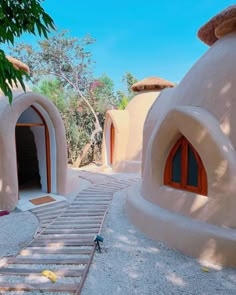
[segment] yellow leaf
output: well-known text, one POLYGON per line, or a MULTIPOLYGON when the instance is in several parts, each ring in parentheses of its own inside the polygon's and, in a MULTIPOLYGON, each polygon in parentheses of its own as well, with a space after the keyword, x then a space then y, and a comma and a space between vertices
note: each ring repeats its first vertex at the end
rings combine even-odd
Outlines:
POLYGON ((55 273, 49 270, 45 270, 41 272, 42 275, 48 278, 54 283, 57 281, 57 277, 55 273))

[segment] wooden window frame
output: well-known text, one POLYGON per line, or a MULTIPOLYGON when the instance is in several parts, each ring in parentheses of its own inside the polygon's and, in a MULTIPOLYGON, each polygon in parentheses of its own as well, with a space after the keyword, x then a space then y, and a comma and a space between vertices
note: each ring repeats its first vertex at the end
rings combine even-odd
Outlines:
POLYGON ((115 129, 113 123, 111 123, 110 130, 110 165, 114 164, 113 163, 114 157, 114 152, 115 136, 115 129))
POLYGON ((201 159, 198 153, 187 139, 183 135, 176 143, 172 148, 168 156, 165 167, 164 176, 164 185, 170 186, 174 188, 192 192, 197 193, 203 195, 207 195, 207 175, 201 159), (188 146, 194 154, 198 167, 198 187, 192 186, 187 184, 188 172, 188 146), (172 167, 173 159, 177 151, 181 145, 181 182, 179 183, 172 181, 172 167))

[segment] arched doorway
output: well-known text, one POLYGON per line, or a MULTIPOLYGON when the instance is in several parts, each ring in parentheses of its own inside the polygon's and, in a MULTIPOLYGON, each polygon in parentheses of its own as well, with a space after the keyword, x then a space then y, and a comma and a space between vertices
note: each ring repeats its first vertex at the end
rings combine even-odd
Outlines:
POLYGON ((50 193, 51 191, 51 173, 50 150, 50 144, 48 127, 46 122, 42 114, 35 106, 31 105, 22 113, 18 119, 15 130, 16 140, 16 152, 18 171, 18 180, 19 190, 22 188, 30 188, 32 187, 40 189, 45 192, 50 193))
POLYGON ((111 123, 110 130, 110 162, 111 166, 113 164, 114 154, 114 149, 115 135, 115 131, 113 123, 111 123))

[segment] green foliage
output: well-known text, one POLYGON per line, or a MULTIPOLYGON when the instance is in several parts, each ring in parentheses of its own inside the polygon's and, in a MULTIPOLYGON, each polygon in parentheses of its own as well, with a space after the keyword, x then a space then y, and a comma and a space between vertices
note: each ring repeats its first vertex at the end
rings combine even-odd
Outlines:
POLYGON ((118 102, 119 100, 118 109, 123 110, 125 109, 131 99, 135 96, 135 92, 132 91, 131 86, 138 81, 130 72, 126 72, 122 78, 122 81, 125 85, 125 91, 118 90, 117 92, 118 102))
POLYGON ((132 91, 131 86, 135 83, 139 81, 129 72, 126 72, 122 79, 122 82, 124 82, 126 86, 127 90, 127 94, 129 101, 135 96, 135 93, 132 91))
POLYGON ((54 29, 54 24, 52 19, 44 10, 41 6, 41 0, 11 0, 6 1, 1 1, 0 12, 0 20, 1 24, 0 29, 0 43, 10 43, 14 44, 15 37, 19 37, 25 32, 36 35, 36 31, 41 36, 43 35, 46 39, 48 33, 50 29, 54 29))
POLYGON ((38 87, 33 87, 32 90, 41 94, 49 98, 56 106, 59 111, 59 112, 63 113, 64 112, 66 107, 66 103, 64 97, 64 90, 62 86, 58 80, 42 80, 38 87))
MULTIPOLYGON (((101 77, 95 78, 93 72, 93 67, 94 63, 90 49, 95 40, 89 34, 82 38, 72 38, 67 31, 62 31, 50 36, 47 40, 39 41, 37 47, 25 44, 19 44, 13 49, 13 54, 19 58, 27 62, 31 69, 33 83, 38 83, 37 91, 46 96, 56 105, 60 112, 65 126, 68 148, 68 152, 69 162, 76 166, 80 164, 88 145, 90 146, 89 150, 86 156, 82 161, 82 165, 88 160, 98 159, 100 157, 102 141, 102 132, 106 111, 110 109, 116 109, 118 105, 123 110, 133 94, 129 89, 126 90, 127 95, 121 93, 115 94, 113 81, 104 73, 101 77)), ((125 77, 126 87, 135 80, 132 74, 126 73, 125 77)))
POLYGON ((121 91, 117 91, 117 94, 119 98, 120 104, 119 102, 118 109, 120 110, 124 110, 128 104, 129 102, 129 101, 126 95, 121 91))
MULTIPOLYGON (((41 36, 47 37, 47 35, 50 29, 54 29, 54 24, 51 18, 44 10, 41 6, 41 0, 9 0, 7 1, 1 1, 0 10, 0 44, 8 43, 14 45, 15 38, 21 36, 25 32, 35 35, 37 33, 41 36)), ((12 100, 12 89, 14 86, 18 86, 18 82, 22 87, 25 92, 24 77, 25 76, 29 77, 24 71, 15 69, 9 62, 6 58, 3 50, 0 50, 0 64, 1 62, 0 71, 0 87, 6 97, 7 95, 11 104, 12 100)))
POLYGON ((93 105, 96 111, 100 113, 104 113, 104 116, 107 110, 112 109, 117 106, 117 98, 115 94, 114 87, 114 83, 110 77, 109 77, 105 74, 102 75, 102 76, 94 80, 90 87, 90 97, 93 101, 93 105))
MULTIPOLYGON (((101 138, 98 134, 102 129, 100 119, 100 112, 104 112, 105 106, 109 99, 111 102, 114 96, 113 92, 113 82, 107 77, 103 76, 100 81, 93 78, 93 64, 92 55, 88 47, 93 44, 95 40, 88 35, 82 38, 71 38, 66 30, 56 33, 48 38, 48 40, 39 41, 36 48, 26 44, 19 44, 12 50, 14 55, 27 62, 32 70, 32 80, 35 84, 42 78, 46 77, 50 78, 54 76, 62 89, 61 93, 67 98, 66 105, 66 110, 62 111, 58 101, 58 95, 55 93, 50 93, 48 88, 54 88, 47 84, 47 94, 41 85, 40 91, 49 97, 57 106, 61 111, 66 129, 71 161, 76 165, 80 162, 77 158, 84 154, 81 145, 89 144, 93 147, 101 138)), ((107 103, 107 109, 110 104, 107 103)))
MULTIPOLYGON (((93 120, 88 109, 86 105, 80 102, 77 98, 71 91, 66 89, 58 80, 53 80, 49 79, 40 81, 37 87, 33 87, 32 90, 45 96, 51 101, 52 101, 59 111, 61 115, 65 128, 67 141, 68 153, 68 159, 69 163, 74 164, 81 151, 85 145, 89 142, 90 135, 92 132, 94 127, 93 124, 93 120)), ((89 161, 93 160, 90 155, 89 161)))

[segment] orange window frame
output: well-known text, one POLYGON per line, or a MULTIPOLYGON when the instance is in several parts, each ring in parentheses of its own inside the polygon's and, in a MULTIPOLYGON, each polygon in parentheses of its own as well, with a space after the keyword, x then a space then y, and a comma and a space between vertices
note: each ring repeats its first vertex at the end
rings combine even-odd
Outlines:
POLYGON ((113 123, 112 123, 110 127, 110 164, 113 164, 114 153, 114 149, 115 135, 115 131, 113 123))
POLYGON ((170 186, 174 188, 192 192, 197 193, 203 195, 207 195, 207 175, 201 159, 198 153, 187 139, 183 135, 176 143, 172 148, 167 159, 165 167, 164 176, 164 185, 170 186), (189 146, 194 154, 198 167, 198 185, 197 187, 189 185, 188 184, 188 150, 189 146), (173 158, 181 145, 181 179, 180 183, 172 181, 172 168, 173 158))

